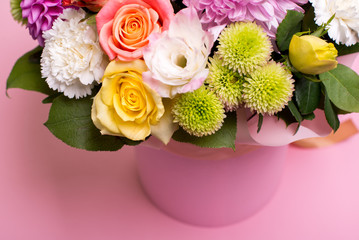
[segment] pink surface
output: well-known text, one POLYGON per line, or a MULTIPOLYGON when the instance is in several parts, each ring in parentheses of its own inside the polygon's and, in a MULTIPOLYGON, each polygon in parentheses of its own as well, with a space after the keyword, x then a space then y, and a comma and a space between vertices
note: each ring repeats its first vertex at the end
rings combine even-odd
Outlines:
POLYGON ((7 240, 104 240, 120 239, 193 240, 241 239, 250 240, 272 239, 277 240, 301 240, 305 239, 326 240, 359 240, 359 161, 358 153, 359 134, 335 146, 312 150, 290 147, 285 166, 283 179, 276 194, 269 204, 257 214, 240 223, 225 227, 209 229, 187 225, 170 218, 154 207, 144 194, 139 183, 134 158, 134 148, 125 148, 121 152, 109 153, 91 153, 70 148, 52 136, 50 132, 42 125, 47 119, 49 106, 40 104, 44 95, 20 90, 9 90, 11 100, 5 96, 5 80, 16 58, 36 45, 27 34, 27 31, 12 21, 9 12, 9 1, 4 0, 0 3, 2 35, 1 44, 1 57, 0 114, 1 124, 0 147, 1 156, 0 167, 0 240, 7 240))

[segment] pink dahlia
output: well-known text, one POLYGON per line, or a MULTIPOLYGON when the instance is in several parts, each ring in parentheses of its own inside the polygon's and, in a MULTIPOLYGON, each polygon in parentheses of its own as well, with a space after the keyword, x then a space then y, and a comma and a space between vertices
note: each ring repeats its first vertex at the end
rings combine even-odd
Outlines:
POLYGON ((303 12, 303 9, 297 4, 304 4, 308 2, 308 0, 183 0, 183 3, 187 6, 193 6, 197 11, 205 28, 212 27, 218 25, 226 24, 239 21, 254 21, 263 27, 270 37, 274 38, 279 24, 282 21, 286 14, 287 10, 294 10, 303 12))
POLYGON ((42 32, 50 29, 54 20, 63 12, 63 8, 61 4, 61 0, 23 0, 20 5, 22 9, 22 16, 28 20, 27 26, 29 29, 30 34, 34 40, 37 39, 39 43, 39 45, 44 46, 44 40, 42 36, 42 32))

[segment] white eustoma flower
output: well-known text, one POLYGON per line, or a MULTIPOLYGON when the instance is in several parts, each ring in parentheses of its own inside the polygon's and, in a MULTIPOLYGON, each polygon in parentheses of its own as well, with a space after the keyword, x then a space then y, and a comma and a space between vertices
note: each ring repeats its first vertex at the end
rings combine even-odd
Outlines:
POLYGON ((197 89, 202 85, 208 74, 208 70, 206 67, 208 58, 213 44, 214 38, 212 33, 204 31, 195 10, 191 8, 186 8, 177 13, 171 22, 168 30, 160 34, 153 33, 149 38, 149 45, 144 51, 144 59, 150 71, 143 73, 143 80, 147 83, 163 97, 170 98, 174 97, 178 93, 183 93, 197 89))
POLYGON ((44 33, 45 45, 41 58, 41 73, 43 78, 45 78, 50 88, 64 93, 64 95, 70 98, 80 98, 91 94, 91 90, 101 79, 108 62, 100 47, 98 40, 98 36, 94 27, 89 25, 84 21, 85 13, 82 9, 77 10, 69 8, 64 11, 55 21, 52 28, 44 33))
POLYGON ((341 43, 349 46, 359 42, 359 4, 358 0, 309 0, 313 5, 315 12, 315 20, 318 25, 327 23, 330 18, 335 14, 334 18, 330 24, 328 33, 329 37, 333 39, 337 44, 341 43))

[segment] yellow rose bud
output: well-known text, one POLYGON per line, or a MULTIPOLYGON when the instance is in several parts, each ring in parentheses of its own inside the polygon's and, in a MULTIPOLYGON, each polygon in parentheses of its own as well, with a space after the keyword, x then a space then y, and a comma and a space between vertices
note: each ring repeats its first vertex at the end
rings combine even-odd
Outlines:
POLYGON ((130 62, 112 61, 106 69, 102 81, 102 87, 94 99, 91 116, 96 127, 100 129, 102 134, 118 136, 122 136, 132 140, 143 140, 151 134, 151 126, 158 124, 165 111, 163 106, 161 97, 145 83, 142 80, 142 72, 146 71, 147 67, 143 60, 137 60, 130 62))
POLYGON ((314 75, 329 71, 337 67, 337 63, 336 58, 338 54, 337 50, 332 43, 328 43, 324 40, 312 35, 306 35, 299 37, 294 35, 291 40, 289 47, 289 58, 293 66, 300 72, 307 74, 312 74, 314 75))

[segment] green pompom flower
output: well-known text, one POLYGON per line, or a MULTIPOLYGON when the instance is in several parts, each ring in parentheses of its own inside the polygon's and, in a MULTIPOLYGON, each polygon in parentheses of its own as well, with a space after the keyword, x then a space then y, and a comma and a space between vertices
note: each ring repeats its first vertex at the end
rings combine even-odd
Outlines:
POLYGON ((28 24, 27 23, 27 19, 24 19, 22 16, 22 10, 20 6, 20 4, 22 0, 10 0, 11 13, 13 18, 18 22, 24 25, 28 24))
POLYGON ((243 96, 245 106, 262 114, 266 113, 267 114, 272 115, 282 110, 287 104, 290 100, 293 94, 294 86, 292 76, 288 70, 284 68, 281 64, 272 61, 268 63, 268 64, 256 69, 249 77, 246 77, 246 83, 244 83, 243 96))
POLYGON ((261 27, 254 23, 250 22, 236 22, 226 27, 219 36, 219 42, 218 51, 220 56, 229 67, 242 73, 245 74, 251 73, 254 69, 267 63, 270 57, 272 50, 272 45, 267 35, 261 27))
POLYGON ((202 87, 192 92, 188 92, 183 94, 176 98, 172 109, 172 113, 174 117, 174 122, 178 122, 181 127, 190 134, 199 137, 210 135, 214 133, 221 128, 223 121, 225 117, 223 106, 220 101, 213 92, 210 91, 203 86, 202 87))
POLYGON ((237 72, 232 70, 227 67, 229 66, 224 65, 223 61, 216 53, 213 58, 210 59, 209 70, 209 74, 206 80, 209 89, 214 92, 221 101, 225 107, 227 111, 232 111, 236 109, 242 102, 242 94, 244 79, 244 77, 237 72))

